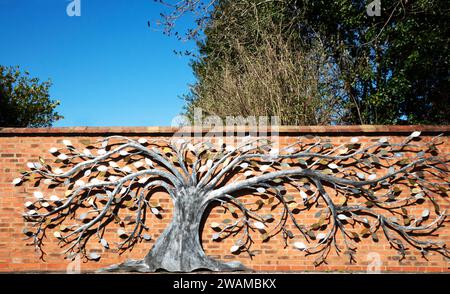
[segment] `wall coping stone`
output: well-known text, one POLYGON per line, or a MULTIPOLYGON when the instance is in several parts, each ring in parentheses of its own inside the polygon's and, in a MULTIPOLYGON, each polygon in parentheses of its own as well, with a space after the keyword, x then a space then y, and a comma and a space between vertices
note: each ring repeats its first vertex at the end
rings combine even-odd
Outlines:
MULTIPOLYGON (((333 136, 346 134, 365 135, 392 134, 407 134, 416 131, 420 131, 424 134, 439 134, 450 135, 450 125, 348 125, 341 125, 337 126, 280 126, 278 129, 280 135, 311 134, 329 135, 333 136)), ((161 136, 173 135, 175 133, 180 131, 181 127, 153 126, 146 127, 66 127, 44 128, 0 128, 0 137, 31 136, 86 136, 109 135, 119 134, 134 135, 161 136)), ((198 133, 205 134, 209 132, 215 133, 216 132, 237 132, 242 133, 254 130, 248 127, 225 127, 221 129, 214 130, 207 128, 183 127, 181 133, 199 134, 198 133)), ((269 127, 268 131, 271 131, 269 127)))

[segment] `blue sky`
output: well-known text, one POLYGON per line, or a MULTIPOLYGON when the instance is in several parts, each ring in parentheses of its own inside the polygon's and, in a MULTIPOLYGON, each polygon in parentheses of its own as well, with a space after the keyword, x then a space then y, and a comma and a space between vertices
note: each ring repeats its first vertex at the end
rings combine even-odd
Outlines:
MULTIPOLYGON (((61 104, 57 109, 65 118, 53 126, 135 126, 170 125, 173 118, 182 112, 183 101, 179 96, 188 92, 188 84, 194 81, 188 57, 174 55, 173 50, 192 48, 193 44, 187 44, 163 35, 154 25, 152 30, 147 25, 148 20, 155 24, 163 7, 152 0, 81 0, 81 16, 69 17, 66 13, 66 7, 72 1, 66 0, 0 0, 0 65, 18 65, 24 70, 28 70, 30 74, 43 80, 50 78, 53 82, 51 90, 52 98, 60 100, 61 104)), ((186 19, 184 24, 177 25, 190 25, 186 19)))

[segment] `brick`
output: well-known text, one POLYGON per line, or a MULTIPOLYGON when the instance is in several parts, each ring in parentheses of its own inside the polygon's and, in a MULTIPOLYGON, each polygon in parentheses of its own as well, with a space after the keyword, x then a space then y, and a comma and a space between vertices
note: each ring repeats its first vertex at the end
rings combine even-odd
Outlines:
MULTIPOLYGON (((49 161, 55 159, 46 151, 52 147, 62 147, 62 139, 69 138, 78 147, 82 147, 84 139, 93 142, 108 134, 126 135, 136 139, 142 137, 155 139, 162 138, 169 138, 180 129, 168 127, 136 127, 100 128, 76 127, 74 128, 0 129, 0 272, 23 271, 21 272, 50 271, 65 272, 70 262, 66 260, 60 255, 61 249, 50 233, 45 240, 45 261, 41 260, 32 246, 27 246, 28 241, 23 240, 22 230, 25 224, 22 215, 25 201, 32 199, 33 192, 45 188, 43 184, 37 189, 27 183, 20 187, 11 187, 11 181, 18 176, 19 171, 26 169, 26 162, 37 162, 40 156, 49 161)), ((373 242, 368 238, 362 238, 357 244, 356 263, 349 263, 341 253, 339 257, 333 249, 328 256, 327 265, 313 266, 316 255, 308 256, 292 247, 292 243, 302 236, 289 221, 286 227, 294 231, 295 236, 285 249, 284 239, 279 235, 274 236, 267 242, 261 242, 258 232, 252 232, 255 242, 251 250, 257 253, 251 260, 246 252, 231 255, 230 250, 237 238, 230 238, 217 242, 210 240, 214 232, 209 225, 212 221, 221 222, 225 218, 232 218, 220 206, 212 209, 205 223, 202 234, 203 245, 207 255, 225 261, 236 260, 240 261, 250 268, 260 271, 344 271, 365 272, 370 264, 369 256, 377 254, 381 257, 381 271, 420 272, 450 272, 447 261, 436 253, 430 253, 425 261, 419 252, 411 250, 402 262, 380 231, 378 232, 379 242, 373 242)), ((438 147, 444 152, 450 152, 450 126, 287 126, 279 128, 281 147, 296 142, 299 136, 313 134, 331 140, 332 144, 346 144, 354 136, 360 137, 360 142, 369 142, 375 137, 388 136, 392 142, 399 142, 408 134, 417 130, 422 132, 423 142, 429 141, 434 134, 444 133, 443 144, 438 147)), ((142 259, 171 220, 172 202, 164 193, 156 193, 152 199, 157 199, 164 206, 163 217, 159 219, 148 213, 146 221, 150 228, 151 242, 137 242, 132 251, 127 251, 120 255, 113 249, 103 251, 94 236, 86 249, 101 252, 102 256, 99 262, 81 262, 81 272, 88 272, 130 259, 142 259)), ((295 215, 295 219, 301 224, 310 225, 318 221, 314 216, 318 209, 313 208, 295 215)), ((106 229, 104 236, 112 245, 116 238, 117 224, 111 223, 111 227, 106 229)), ((434 237, 449 244, 450 232, 446 226, 437 231, 438 235, 434 237)), ((450 204, 444 199, 437 198, 442 210, 450 208, 450 204)), ((254 202, 254 198, 244 195, 240 200, 250 206, 254 202)), ((277 214, 280 210, 263 207, 260 212, 277 214)), ((423 208, 407 207, 409 213, 421 213, 423 208)), ((63 189, 58 188, 45 191, 52 194, 62 193, 63 189)), ((207 133, 208 130, 196 130, 188 129, 187 132, 198 132, 207 133)), ((245 133, 250 129, 238 128, 233 130, 245 133)), ((338 239, 339 245, 343 246, 342 239, 338 239)), ((403 188, 402 193, 409 192, 403 188)))

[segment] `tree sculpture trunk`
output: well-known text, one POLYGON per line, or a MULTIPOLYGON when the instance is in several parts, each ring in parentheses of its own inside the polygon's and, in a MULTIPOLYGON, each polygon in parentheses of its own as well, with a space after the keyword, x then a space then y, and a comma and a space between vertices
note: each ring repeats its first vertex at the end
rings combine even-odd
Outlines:
POLYGON ((152 272, 163 270, 173 272, 191 272, 197 270, 226 271, 248 270, 239 262, 232 262, 224 263, 213 259, 207 256, 202 247, 200 233, 200 225, 208 204, 204 202, 203 195, 193 190, 188 189, 180 192, 173 199, 173 214, 171 222, 159 237, 145 258, 139 261, 128 261, 122 264, 113 266, 105 270, 109 271, 124 270, 129 271, 152 272))

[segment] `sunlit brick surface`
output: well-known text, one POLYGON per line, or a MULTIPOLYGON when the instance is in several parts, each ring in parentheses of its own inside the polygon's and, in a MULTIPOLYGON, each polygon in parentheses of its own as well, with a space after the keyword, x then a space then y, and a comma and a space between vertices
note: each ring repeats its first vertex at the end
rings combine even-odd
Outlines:
MULTIPOLYGON (((23 230, 26 225, 23 219, 24 203, 31 198, 34 191, 42 191, 48 194, 65 193, 62 189, 49 190, 43 183, 38 187, 34 187, 28 183, 18 187, 11 186, 12 180, 18 176, 20 171, 26 169, 26 162, 35 162, 40 156, 49 161, 55 159, 48 151, 51 147, 60 146, 63 139, 69 138, 76 146, 82 146, 81 142, 89 141, 94 142, 112 131, 133 138, 147 138, 170 137, 173 130, 169 128, 89 128, 74 128, 69 131, 65 129, 55 129, 51 131, 43 129, 34 130, 0 129, 0 271, 6 272, 21 271, 31 272, 40 271, 56 271, 63 272, 74 266, 60 254, 62 250, 51 233, 46 237, 43 249, 45 253, 42 259, 32 246, 27 246, 28 241, 24 240, 23 230)), ((300 235, 291 220, 287 222, 287 229, 291 230, 295 236, 286 242, 280 233, 263 242, 260 233, 256 231, 251 233, 254 242, 250 250, 255 254, 251 259, 247 251, 234 254, 229 251, 240 234, 229 237, 219 242, 211 240, 214 232, 210 225, 213 221, 220 223, 225 219, 232 219, 236 218, 219 205, 212 208, 206 218, 201 234, 206 255, 225 261, 238 260, 248 267, 257 271, 367 271, 376 256, 380 257, 382 271, 427 272, 450 272, 449 263, 442 255, 432 252, 424 259, 419 252, 410 246, 405 259, 400 261, 397 252, 391 248, 382 234, 378 232, 379 242, 373 241, 371 237, 363 238, 357 243, 356 263, 350 264, 344 253, 337 254, 333 247, 324 263, 316 267, 313 263, 317 256, 308 256, 291 246, 300 235)), ((313 134, 325 139, 330 139, 332 144, 347 143, 354 135, 363 143, 375 138, 386 136, 393 142, 399 141, 414 130, 422 130, 421 138, 424 142, 438 133, 444 133, 443 145, 438 146, 440 153, 450 153, 450 145, 448 138, 450 127, 357 127, 317 127, 309 128, 295 127, 281 128, 280 137, 281 146, 285 146, 298 140, 299 136, 306 134, 313 134)), ((81 261, 80 271, 90 271, 130 259, 142 259, 171 219, 171 202, 169 197, 161 192, 153 198, 160 203, 164 210, 160 219, 149 213, 145 223, 151 228, 150 233, 152 240, 139 242, 132 250, 119 255, 112 244, 119 241, 117 234, 118 225, 112 222, 104 234, 113 249, 103 249, 97 238, 92 238, 87 247, 88 252, 99 252, 102 256, 99 261, 81 261)), ((318 207, 294 215, 297 222, 307 226, 317 222, 316 213, 324 207, 318 207)), ((448 222, 429 238, 434 239, 450 244, 448 222)), ((258 212, 274 214, 275 219, 270 225, 275 226, 280 208, 273 205, 266 205, 258 212)), ((257 207, 255 196, 242 196, 241 200, 250 208, 257 207)), ((421 206, 408 208, 411 214, 420 213, 426 206, 433 212, 433 205, 428 202, 421 206)), ((442 210, 448 210, 450 206, 448 198, 438 196, 437 200, 442 210)), ((129 212, 125 210, 120 215, 123 220, 129 212)), ((355 227, 353 231, 361 231, 360 227, 355 227)), ((337 241, 343 243, 338 235, 337 241)))

